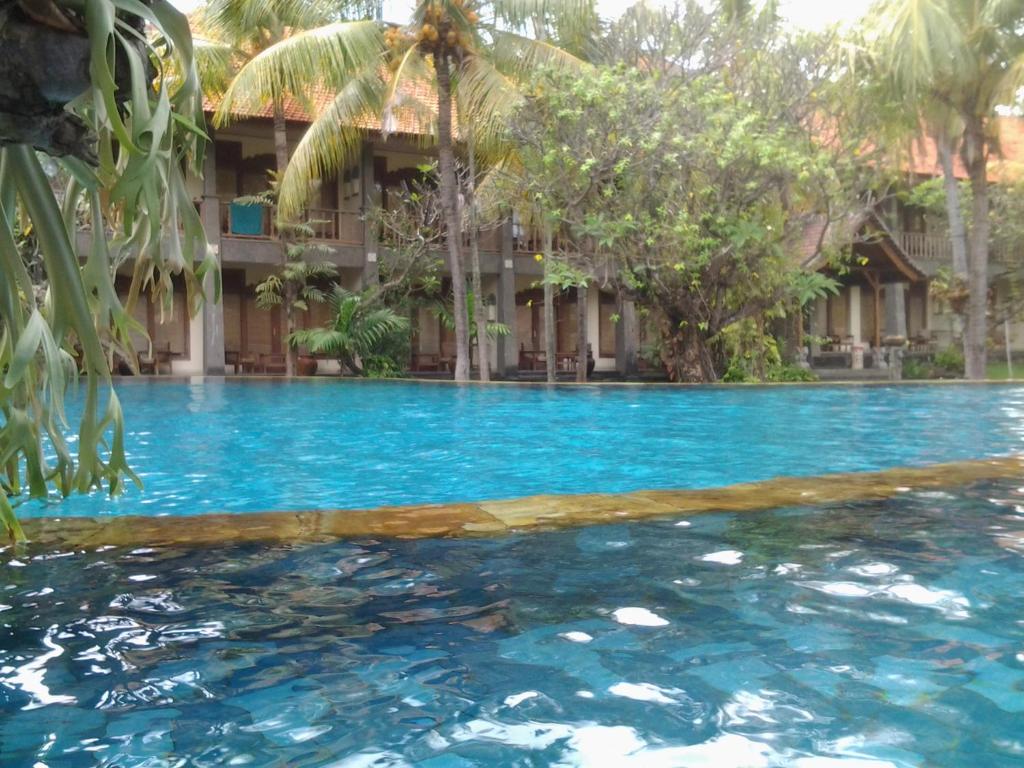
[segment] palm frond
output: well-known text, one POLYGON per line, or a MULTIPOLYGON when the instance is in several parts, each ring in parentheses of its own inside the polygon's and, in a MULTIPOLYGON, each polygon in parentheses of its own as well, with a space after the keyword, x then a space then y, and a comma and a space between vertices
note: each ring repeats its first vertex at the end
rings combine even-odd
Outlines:
POLYGON ((596 3, 592 0, 491 0, 490 7, 494 15, 494 20, 500 27, 525 31, 536 32, 538 28, 543 28, 550 22, 558 20, 565 26, 576 24, 580 26, 589 25, 596 14, 596 3))
POLYGON ((497 68, 514 79, 521 80, 540 69, 552 69, 560 71, 575 71, 589 66, 587 63, 553 43, 532 38, 512 32, 495 30, 493 34, 493 41, 491 56, 497 68))
POLYGON ((193 37, 194 61, 204 93, 208 95, 222 95, 227 88, 236 69, 242 65, 243 59, 240 51, 228 44, 220 41, 199 37, 193 37))
POLYGON ((412 99, 402 90, 405 83, 433 82, 433 70, 427 66, 423 56, 416 46, 411 46, 398 61, 398 66, 391 74, 384 92, 382 118, 382 133, 385 139, 397 124, 397 113, 401 110, 411 110, 422 124, 431 125, 436 119, 436 105, 428 105, 412 99))
POLYGON ((486 161, 495 161, 501 156, 508 122, 522 101, 521 91, 510 77, 498 70, 488 58, 481 56, 472 56, 467 58, 456 73, 454 93, 457 105, 460 128, 472 123, 477 155, 486 161))
POLYGON ((239 40, 258 37, 261 31, 272 29, 282 30, 311 28, 328 23, 337 17, 336 3, 325 0, 208 0, 199 16, 205 28, 219 30, 225 34, 226 39, 239 40))
POLYGON ((969 57, 969 45, 963 29, 949 11, 948 4, 938 0, 887 0, 876 6, 871 33, 878 43, 886 67, 900 87, 912 95, 927 89, 936 81, 966 68, 969 57))
POLYGON ((310 185, 315 180, 328 177, 350 165, 360 157, 365 130, 360 126, 375 115, 380 114, 384 85, 379 67, 374 64, 367 67, 338 93, 329 107, 320 114, 308 129, 296 147, 280 185, 279 196, 279 209, 282 217, 294 217, 300 212, 310 192, 310 185))
POLYGON ((373 21, 335 23, 295 33, 256 55, 241 68, 226 91, 215 116, 215 125, 222 125, 229 121, 233 112, 257 108, 285 95, 300 97, 313 85, 343 83, 369 66, 379 64, 384 50, 383 38, 379 25, 373 21))

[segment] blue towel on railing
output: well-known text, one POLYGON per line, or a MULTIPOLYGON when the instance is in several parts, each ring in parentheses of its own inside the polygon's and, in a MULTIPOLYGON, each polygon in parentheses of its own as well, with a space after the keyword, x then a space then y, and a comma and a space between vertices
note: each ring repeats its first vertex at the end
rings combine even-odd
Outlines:
POLYGON ((256 236, 263 235, 263 206, 258 204, 247 204, 232 202, 230 206, 231 230, 232 234, 256 236))

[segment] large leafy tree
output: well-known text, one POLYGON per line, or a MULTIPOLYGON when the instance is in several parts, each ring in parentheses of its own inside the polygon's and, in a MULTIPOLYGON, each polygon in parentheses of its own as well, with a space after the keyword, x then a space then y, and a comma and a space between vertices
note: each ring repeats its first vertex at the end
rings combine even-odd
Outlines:
POLYGON ((955 271, 962 274, 965 268, 968 293, 967 321, 964 341, 967 378, 980 379, 986 376, 986 356, 990 225, 989 208, 989 159, 999 151, 996 117, 999 107, 1015 103, 1024 72, 1024 2, 1020 0, 881 0, 872 12, 875 52, 895 87, 922 119, 938 142, 946 183, 947 205, 954 245, 955 271), (966 265, 963 258, 964 218, 961 211, 952 158, 957 149, 969 176, 971 193, 970 231, 966 235, 966 265))
POLYGON ((355 161, 364 141, 366 117, 379 117, 385 133, 394 131, 404 118, 435 134, 438 151, 438 181, 443 203, 448 267, 452 277, 456 336, 456 380, 470 379, 469 331, 458 182, 455 168, 456 104, 464 124, 474 121, 476 147, 488 146, 517 98, 516 86, 522 74, 540 65, 576 66, 578 59, 552 42, 593 21, 593 0, 495 0, 485 3, 460 0, 419 0, 408 25, 379 30, 379 50, 353 42, 362 30, 354 25, 334 24, 303 35, 303 56, 288 64, 289 53, 301 46, 292 37, 272 46, 249 63, 249 78, 254 82, 327 86, 337 93, 332 103, 317 118, 295 150, 283 179, 279 201, 283 216, 300 211, 313 180, 328 177, 355 161), (423 94, 422 85, 429 86, 429 97, 423 94))
POLYGON ((115 493, 132 474, 126 463, 121 408, 110 385, 110 362, 116 352, 132 360, 129 333, 138 328, 114 291, 113 270, 129 258, 135 260, 129 304, 147 287, 158 302, 171 303, 171 274, 184 273, 194 311, 201 295, 200 281, 213 262, 206 258, 206 240, 182 176, 186 168, 198 173, 203 161, 202 111, 188 25, 184 17, 164 0, 143 3, 118 0, 31 2, 5 2, 0 35, 4 52, 3 84, 0 88, 0 325, 0 412, 0 520, 13 538, 21 537, 11 500, 46 496, 53 487, 63 495, 105 485, 115 493), (70 448, 63 398, 80 369, 86 373, 81 418, 77 432, 77 457, 70 448), (17 238, 28 231, 37 242, 46 289, 38 292, 17 248, 17 238), (64 191, 63 208, 36 152, 56 156, 64 191), (89 220, 92 234, 84 264, 75 247, 79 215, 89 220))
POLYGON ((574 239, 592 244, 588 267, 593 274, 613 276, 622 291, 657 310, 661 326, 661 356, 671 377, 688 381, 713 381, 725 370, 723 333, 748 319, 758 325, 798 306, 802 297, 824 288, 798 268, 807 218, 823 215, 833 222, 846 221, 852 208, 871 203, 858 195, 861 169, 878 165, 863 162, 864 134, 857 130, 851 100, 830 53, 831 39, 789 40, 777 34, 770 18, 742 25, 730 16, 715 18, 694 5, 685 12, 698 22, 692 27, 678 25, 676 34, 660 33, 674 24, 665 14, 635 13, 613 32, 617 65, 567 77, 549 73, 539 82, 516 119, 521 158, 530 186, 574 239))
MULTIPOLYGON (((205 92, 220 101, 213 120, 216 126, 226 125, 238 114, 250 114, 269 104, 271 108, 276 170, 275 181, 268 180, 271 198, 276 196, 277 182, 287 171, 290 153, 287 130, 286 109, 289 101, 304 108, 310 115, 314 112, 309 95, 315 82, 304 73, 317 72, 326 57, 350 75, 353 64, 378 55, 382 49, 378 25, 372 21, 348 21, 345 16, 362 14, 364 2, 337 3, 320 0, 210 0, 197 15, 196 58, 205 92)), ((278 217, 275 230, 281 249, 282 270, 288 268, 289 242, 295 229, 289 220, 278 217)), ((286 356, 286 375, 294 375, 296 351, 289 346, 286 356)), ((295 331, 295 315, 288 309, 286 313, 286 336, 295 331)), ((286 283, 285 307, 291 308, 295 297, 290 295, 290 283, 286 283)))

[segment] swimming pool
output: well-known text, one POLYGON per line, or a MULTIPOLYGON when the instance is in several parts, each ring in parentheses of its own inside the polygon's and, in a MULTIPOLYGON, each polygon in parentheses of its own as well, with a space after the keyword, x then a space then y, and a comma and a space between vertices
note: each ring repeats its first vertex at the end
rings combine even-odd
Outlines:
POLYGON ((146 486, 113 500, 101 492, 55 505, 36 503, 23 506, 22 516, 172 515, 273 510, 370 508, 385 505, 484 500, 538 494, 621 492, 644 489, 706 488, 776 477, 872 470, 1009 454, 1024 449, 1024 388, 1018 386, 826 387, 749 388, 482 387, 390 382, 204 380, 195 382, 125 381, 117 386, 126 414, 128 459, 146 486))
MULTIPOLYGON (((329 766, 341 768, 568 766, 634 767, 1013 766, 1024 762, 1024 612, 1024 488, 1014 481, 944 491, 907 492, 889 501, 777 510, 749 516, 717 515, 475 540, 353 541, 307 546, 0 551, 0 750, 4 767, 329 766)), ((917 406, 927 412, 943 394, 928 394, 917 406)))

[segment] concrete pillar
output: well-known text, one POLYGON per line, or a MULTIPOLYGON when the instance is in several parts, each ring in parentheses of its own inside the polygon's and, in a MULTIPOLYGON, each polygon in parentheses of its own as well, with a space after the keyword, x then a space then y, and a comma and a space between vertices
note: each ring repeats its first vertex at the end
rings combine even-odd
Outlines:
POLYGON ((619 321, 615 326, 616 346, 616 368, 619 374, 626 378, 636 377, 637 371, 637 357, 639 349, 639 328, 635 303, 630 300, 620 297, 618 307, 619 321))
POLYGON ((507 378, 518 377, 518 357, 516 323, 516 277, 513 250, 513 230, 511 218, 503 224, 501 232, 501 251, 496 296, 497 321, 510 328, 510 335, 497 337, 495 345, 497 357, 497 362, 495 370, 498 375, 507 378))
POLYGON ((849 303, 848 334, 852 337, 854 345, 858 345, 862 343, 862 321, 861 312, 862 308, 861 287, 858 285, 853 285, 849 287, 849 303))
MULTIPOLYGON (((824 298, 817 298, 814 302, 810 325, 810 331, 811 335, 821 337, 828 335, 828 299, 824 298)), ((817 349, 811 351, 817 353, 817 349)))
POLYGON ((885 319, 883 344, 898 345, 903 343, 907 337, 905 294, 906 284, 901 282, 886 283, 884 287, 885 293, 884 305, 885 311, 885 319))
MULTIPOLYGON (((223 301, 214 301, 214 274, 208 274, 204 281, 204 291, 206 295, 202 311, 202 370, 205 375, 222 376, 225 372, 224 325, 223 301)), ((207 242, 217 262, 217 270, 221 269, 220 201, 216 193, 216 142, 211 140, 208 145, 204 161, 203 195, 200 205, 200 216, 207 242)))
POLYGON ((365 257, 362 278, 363 288, 379 283, 378 244, 377 231, 372 222, 368 220, 367 214, 372 211, 378 202, 376 183, 374 175, 374 154, 372 145, 367 141, 363 146, 360 162, 361 210, 363 217, 363 237, 365 257))

